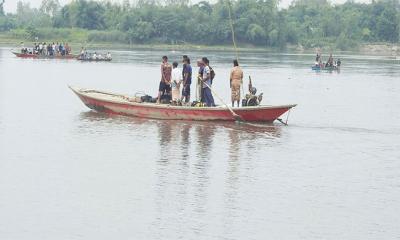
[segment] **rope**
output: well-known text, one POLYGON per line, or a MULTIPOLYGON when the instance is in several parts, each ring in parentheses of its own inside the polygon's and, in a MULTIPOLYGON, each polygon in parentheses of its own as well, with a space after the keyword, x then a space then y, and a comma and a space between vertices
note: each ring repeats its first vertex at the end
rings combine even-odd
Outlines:
MULTIPOLYGON (((233 44, 235 52, 236 58, 236 59, 239 63, 239 56, 237 47, 235 39, 235 33, 234 29, 232 16, 231 9, 231 5, 230 0, 227 0, 228 10, 230 24, 232 39, 233 44)), ((241 87, 242 89, 242 93, 244 97, 245 92, 244 94, 243 80, 242 81, 241 87)))

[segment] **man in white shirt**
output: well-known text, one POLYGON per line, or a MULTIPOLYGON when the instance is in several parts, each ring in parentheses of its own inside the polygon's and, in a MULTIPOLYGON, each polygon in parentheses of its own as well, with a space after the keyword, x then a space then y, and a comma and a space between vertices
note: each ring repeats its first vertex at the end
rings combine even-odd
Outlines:
POLYGON ((204 99, 208 107, 215 107, 214 99, 212 94, 211 87, 212 83, 211 76, 211 70, 209 66, 209 61, 205 56, 202 60, 204 64, 203 75, 202 79, 203 83, 203 87, 202 85, 203 91, 204 99))
POLYGON ((176 102, 180 100, 180 86, 182 82, 182 72, 179 68, 178 70, 178 64, 177 62, 173 62, 173 67, 171 77, 172 77, 171 81, 172 93, 172 101, 174 101, 176 102))

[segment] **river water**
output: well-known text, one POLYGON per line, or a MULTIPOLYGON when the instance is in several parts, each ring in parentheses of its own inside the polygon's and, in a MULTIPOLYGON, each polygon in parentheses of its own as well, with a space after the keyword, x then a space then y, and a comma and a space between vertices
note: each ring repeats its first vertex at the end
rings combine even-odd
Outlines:
POLYGON ((83 63, 72 60, 39 60, 19 59, 13 56, 8 48, 0 48, 0 239, 69 239, 336 239, 400 239, 400 62, 381 56, 340 55, 343 66, 340 73, 314 72, 309 68, 315 56, 305 54, 241 53, 241 62, 246 76, 251 75, 254 84, 264 95, 264 104, 299 104, 290 113, 288 127, 276 122, 272 125, 250 126, 231 123, 212 123, 152 120, 107 115, 89 111, 69 89, 68 85, 106 90, 130 94, 142 90, 155 96, 158 86, 160 57, 167 54, 171 60, 179 60, 183 54, 188 54, 193 60, 207 55, 217 74, 214 83, 215 90, 229 102, 229 86, 228 75, 233 56, 231 52, 133 50, 129 51, 112 51, 114 59, 112 63, 83 63))

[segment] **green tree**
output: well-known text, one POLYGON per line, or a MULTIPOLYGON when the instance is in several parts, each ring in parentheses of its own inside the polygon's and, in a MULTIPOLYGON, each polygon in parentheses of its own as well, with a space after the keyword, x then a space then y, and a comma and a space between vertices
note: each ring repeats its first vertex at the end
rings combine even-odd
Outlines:
POLYGON ((0 0, 0 16, 4 16, 4 10, 3 6, 5 2, 5 0, 0 0))

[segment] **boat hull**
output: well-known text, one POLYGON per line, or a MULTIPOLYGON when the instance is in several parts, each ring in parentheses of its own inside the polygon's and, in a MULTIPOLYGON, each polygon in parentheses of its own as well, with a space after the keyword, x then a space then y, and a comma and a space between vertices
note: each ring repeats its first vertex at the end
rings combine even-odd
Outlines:
POLYGON ((77 58, 77 60, 84 62, 110 62, 113 60, 111 59, 87 59, 77 58))
POLYGON ((325 71, 334 71, 340 69, 337 67, 324 67, 322 68, 318 66, 312 66, 311 69, 317 71, 322 71, 320 70, 325 71))
POLYGON ((44 55, 32 54, 18 53, 14 52, 12 53, 18 57, 23 58, 40 59, 75 59, 79 56, 71 54, 70 55, 58 56, 60 55, 52 56, 44 55))
MULTIPOLYGON (((222 107, 195 107, 175 106, 162 104, 129 102, 129 97, 110 93, 101 92, 94 90, 85 90, 73 88, 71 87, 72 91, 76 94, 87 107, 100 112, 145 118, 172 120, 184 120, 207 121, 236 121, 229 109, 222 107)), ((281 106, 265 106, 249 107, 235 108, 234 110, 244 121, 255 122, 272 122, 296 105, 283 105, 281 106)))

